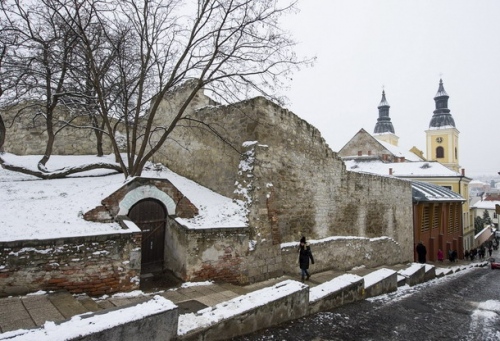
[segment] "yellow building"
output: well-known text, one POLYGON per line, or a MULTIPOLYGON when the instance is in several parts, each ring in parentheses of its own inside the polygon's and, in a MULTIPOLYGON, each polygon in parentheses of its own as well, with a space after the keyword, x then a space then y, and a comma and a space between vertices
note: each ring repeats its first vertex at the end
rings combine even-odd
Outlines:
POLYGON ((448 101, 449 97, 444 88, 442 80, 440 80, 438 91, 434 98, 436 107, 433 113, 429 128, 426 132, 427 160, 432 161, 437 161, 449 168, 458 172, 460 171, 459 160, 459 132, 455 125, 455 123, 448 107, 448 101))
POLYGON ((463 206, 463 228, 464 248, 469 249, 474 246, 474 231, 473 218, 470 213, 469 200, 469 188, 470 178, 465 177, 465 171, 459 166, 459 132, 456 127, 455 122, 448 107, 448 102, 449 96, 445 90, 442 79, 440 79, 438 90, 434 98, 435 104, 435 109, 429 125, 429 129, 426 132, 426 158, 430 161, 436 161, 456 172, 460 172, 460 176, 453 181, 436 179, 432 182, 450 189, 455 192, 461 194, 466 200, 463 206))
POLYGON ((389 105, 387 101, 385 91, 382 92, 382 98, 378 108, 379 114, 373 136, 362 129, 337 153, 346 163, 347 169, 394 176, 411 180, 421 181, 444 187, 458 193, 465 199, 462 208, 463 244, 464 249, 475 247, 473 218, 470 213, 469 202, 469 184, 472 179, 467 177, 464 170, 459 167, 459 133, 447 104, 449 97, 444 88, 442 80, 440 80, 438 90, 434 99, 436 108, 433 113, 426 135, 426 156, 415 146, 410 151, 402 150, 398 145, 399 136, 397 136, 389 115, 389 105))

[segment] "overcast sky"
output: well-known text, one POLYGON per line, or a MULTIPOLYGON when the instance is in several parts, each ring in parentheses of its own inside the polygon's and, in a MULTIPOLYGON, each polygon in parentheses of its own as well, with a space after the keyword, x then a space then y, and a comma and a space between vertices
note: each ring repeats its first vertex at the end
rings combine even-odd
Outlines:
POLYGON ((497 174, 500 170, 500 0, 299 0, 300 13, 287 18, 283 26, 291 31, 299 44, 297 52, 303 55, 317 56, 315 67, 306 68, 295 74, 290 89, 286 94, 290 101, 288 108, 320 130, 326 141, 334 151, 339 151, 362 127, 372 134, 378 117, 378 107, 383 87, 390 105, 390 116, 401 147, 417 147, 426 153, 425 137, 435 106, 434 98, 441 77, 449 97, 449 107, 459 133, 459 161, 468 176, 486 173, 497 174))

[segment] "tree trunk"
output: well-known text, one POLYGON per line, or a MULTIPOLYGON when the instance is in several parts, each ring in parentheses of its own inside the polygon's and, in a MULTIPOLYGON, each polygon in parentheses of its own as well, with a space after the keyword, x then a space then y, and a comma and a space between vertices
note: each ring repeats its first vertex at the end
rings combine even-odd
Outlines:
POLYGON ((3 146, 5 141, 6 135, 6 128, 2 118, 0 114, 0 152, 2 152, 4 151, 4 147, 3 146))

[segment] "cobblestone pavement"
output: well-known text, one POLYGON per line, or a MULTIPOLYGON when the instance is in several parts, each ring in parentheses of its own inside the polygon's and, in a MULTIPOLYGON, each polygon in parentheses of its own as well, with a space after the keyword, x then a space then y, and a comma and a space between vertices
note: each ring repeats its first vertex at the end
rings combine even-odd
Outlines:
POLYGON ((233 340, 363 340, 469 340, 496 341, 500 339, 500 270, 493 270, 488 267, 474 268, 404 290, 392 294, 358 302, 327 312, 320 313, 256 333, 233 340))

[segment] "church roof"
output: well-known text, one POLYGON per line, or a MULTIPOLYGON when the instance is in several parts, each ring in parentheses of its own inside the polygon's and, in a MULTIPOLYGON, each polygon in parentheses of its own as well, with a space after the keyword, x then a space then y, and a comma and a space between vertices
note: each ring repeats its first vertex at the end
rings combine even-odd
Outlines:
POLYGON ((422 159, 411 151, 405 149, 398 146, 395 146, 387 142, 381 140, 377 140, 380 144, 395 156, 398 157, 403 157, 408 161, 422 161, 422 159))
POLYGON ((446 92, 444 88, 444 87, 442 79, 440 79, 439 87, 437 92, 434 98, 436 99, 436 98, 445 96, 449 97, 449 96, 446 92))
POLYGON ((436 109, 434 111, 429 125, 429 129, 441 129, 452 128, 456 127, 454 120, 452 116, 448 107, 448 99, 449 97, 444 88, 442 79, 440 79, 439 87, 435 97, 434 97, 436 109))
POLYGON ((382 98, 380 103, 378 107, 379 112, 379 116, 374 130, 374 134, 379 134, 390 133, 394 134, 395 132, 393 125, 389 116, 389 110, 390 106, 386 99, 385 90, 382 93, 382 98))
POLYGON ((378 106, 378 108, 384 107, 385 106, 390 107, 390 106, 387 101, 386 98, 385 91, 382 92, 382 97, 381 101, 378 106))
POLYGON ((392 175, 392 176, 404 178, 414 178, 437 177, 460 177, 461 174, 450 169, 436 161, 401 162, 393 163, 386 163, 379 160, 353 159, 344 161, 347 170, 359 172, 376 174, 386 176, 392 175))

